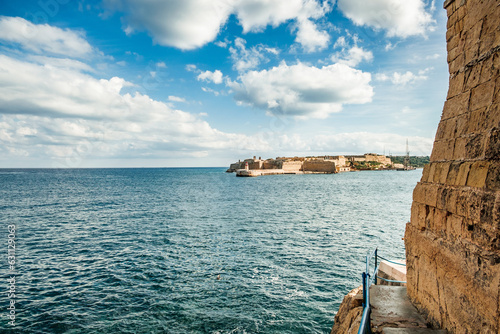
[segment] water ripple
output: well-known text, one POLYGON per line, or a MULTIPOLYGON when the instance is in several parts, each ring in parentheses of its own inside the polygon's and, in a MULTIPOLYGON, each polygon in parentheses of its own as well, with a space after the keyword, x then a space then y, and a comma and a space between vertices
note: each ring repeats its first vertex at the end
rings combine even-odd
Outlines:
MULTIPOLYGON (((0 219, 5 226, 1 233, 2 240, 7 240, 6 225, 16 224, 18 249, 16 253, 18 271, 16 333, 321 333, 329 333, 334 315, 345 293, 359 284, 365 251, 377 243, 388 257, 404 257, 404 248, 401 239, 410 210, 412 190, 421 175, 420 171, 347 173, 334 175, 271 176, 252 179, 240 179, 216 169, 107 169, 57 170, 1 170, 0 175, 0 219)), ((1 294, 0 305, 8 305, 7 297, 1 294)), ((2 266, 1 276, 6 278, 8 273, 2 266)), ((7 328, 4 321, 0 328, 7 328)))

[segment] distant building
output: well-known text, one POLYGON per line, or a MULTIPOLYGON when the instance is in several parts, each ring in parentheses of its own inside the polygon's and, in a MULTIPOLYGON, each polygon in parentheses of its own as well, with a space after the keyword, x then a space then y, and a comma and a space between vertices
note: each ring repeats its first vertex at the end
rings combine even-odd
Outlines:
POLYGON ((360 155, 351 155, 345 156, 349 161, 354 162, 377 162, 384 166, 389 167, 392 165, 392 160, 384 155, 380 155, 373 153, 366 153, 368 154, 360 155))
POLYGON ((372 153, 368 153, 363 155, 354 155, 342 156, 344 155, 328 156, 286 157, 278 157, 274 159, 268 159, 264 160, 255 156, 251 159, 247 159, 231 164, 227 172, 235 172, 239 169, 245 169, 248 164, 248 170, 281 170, 283 174, 314 173, 333 173, 348 172, 360 164, 364 164, 362 169, 374 169, 372 166, 376 166, 375 169, 391 169, 395 168, 389 157, 372 153))

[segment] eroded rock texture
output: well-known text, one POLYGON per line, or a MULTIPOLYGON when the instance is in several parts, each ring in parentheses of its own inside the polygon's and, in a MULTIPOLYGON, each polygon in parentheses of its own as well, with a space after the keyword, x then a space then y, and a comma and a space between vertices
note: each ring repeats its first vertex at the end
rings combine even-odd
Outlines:
POLYGON ((335 322, 333 326, 330 334, 353 334, 358 333, 359 328, 363 311, 362 300, 363 302, 363 295, 362 286, 361 286, 352 290, 344 297, 343 301, 340 306, 339 310, 335 317, 335 322))
POLYGON ((429 320, 441 327, 457 333, 500 333, 499 291, 500 275, 500 60, 500 0, 447 0, 444 5, 448 13, 447 43, 450 78, 448 95, 436 135, 430 164, 425 167, 422 178, 414 190, 411 221, 406 227, 405 238, 407 257, 408 294, 417 307, 428 315, 429 320))

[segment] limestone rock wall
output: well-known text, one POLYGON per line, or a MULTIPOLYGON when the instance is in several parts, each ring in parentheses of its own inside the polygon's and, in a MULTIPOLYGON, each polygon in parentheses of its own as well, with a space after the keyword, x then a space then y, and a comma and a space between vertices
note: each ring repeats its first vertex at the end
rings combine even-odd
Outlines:
POLYGON ((448 0, 443 3, 448 15, 447 36, 448 61, 450 77, 448 94, 436 135, 430 162, 424 169, 422 178, 414 190, 410 224, 406 226, 405 238, 407 265, 408 294, 417 307, 428 315, 429 320, 451 332, 462 333, 500 333, 500 105, 500 0, 448 0))
POLYGON ((363 311, 362 303, 363 299, 363 295, 362 286, 360 286, 352 290, 345 296, 339 308, 338 312, 335 316, 335 322, 331 330, 330 334, 354 334, 358 333, 363 311))

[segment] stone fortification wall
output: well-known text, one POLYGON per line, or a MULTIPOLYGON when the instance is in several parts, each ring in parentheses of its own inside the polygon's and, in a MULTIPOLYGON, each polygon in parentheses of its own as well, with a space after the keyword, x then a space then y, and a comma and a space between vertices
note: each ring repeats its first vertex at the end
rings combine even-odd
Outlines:
POLYGON ((306 172, 332 173, 336 173, 335 163, 334 161, 322 160, 306 160, 303 164, 303 171, 306 172))
POLYGON ((346 156, 346 159, 347 157, 349 161, 356 162, 361 162, 366 161, 366 159, 364 155, 360 155, 362 156, 346 156))
POLYGON ((263 162, 262 167, 264 169, 281 169, 282 167, 282 161, 272 159, 268 159, 263 162))
POLYGON ((373 161, 378 162, 385 165, 391 165, 392 163, 391 159, 387 157, 384 155, 370 154, 366 154, 365 156, 365 160, 368 161, 373 161))
POLYGON ((430 162, 424 169, 422 178, 414 190, 411 214, 411 222, 407 224, 405 235, 407 266, 408 293, 413 302, 426 313, 431 321, 452 332, 463 333, 500 333, 500 125, 500 26, 500 2, 496 0, 447 0, 444 4, 448 14, 447 37, 448 59, 450 78, 448 95, 436 135, 430 162))
POLYGON ((368 154, 360 155, 349 155, 344 157, 349 161, 356 162, 378 162, 385 165, 391 165, 392 163, 391 159, 387 157, 384 155, 380 155, 372 153, 366 153, 368 154))
MULTIPOLYGON (((263 161, 261 160, 249 160, 248 163, 249 169, 253 170, 256 169, 262 169, 263 161)), ((243 164, 243 169, 245 166, 245 164, 243 164)))
POLYGON ((320 156, 318 157, 289 157, 291 158, 284 157, 273 159, 262 160, 260 156, 259 158, 254 157, 251 159, 246 159, 230 165, 228 172, 234 172, 240 169, 244 169, 247 162, 249 170, 272 169, 283 169, 285 173, 290 172, 300 172, 333 173, 344 171, 349 171, 349 167, 347 165, 347 158, 343 156, 320 156))
POLYGON ((302 161, 283 161, 282 164, 282 169, 286 172, 291 172, 302 171, 303 163, 302 161))
POLYGON ((347 166, 347 159, 343 156, 336 156, 331 160, 334 160, 336 164, 336 166, 347 166))
POLYGON ((234 163, 230 164, 229 170, 232 171, 237 171, 235 170, 240 169, 244 168, 244 163, 238 162, 236 163, 234 163))
POLYGON ((277 157, 276 160, 289 161, 301 161, 303 162, 306 158, 304 157, 277 157))

